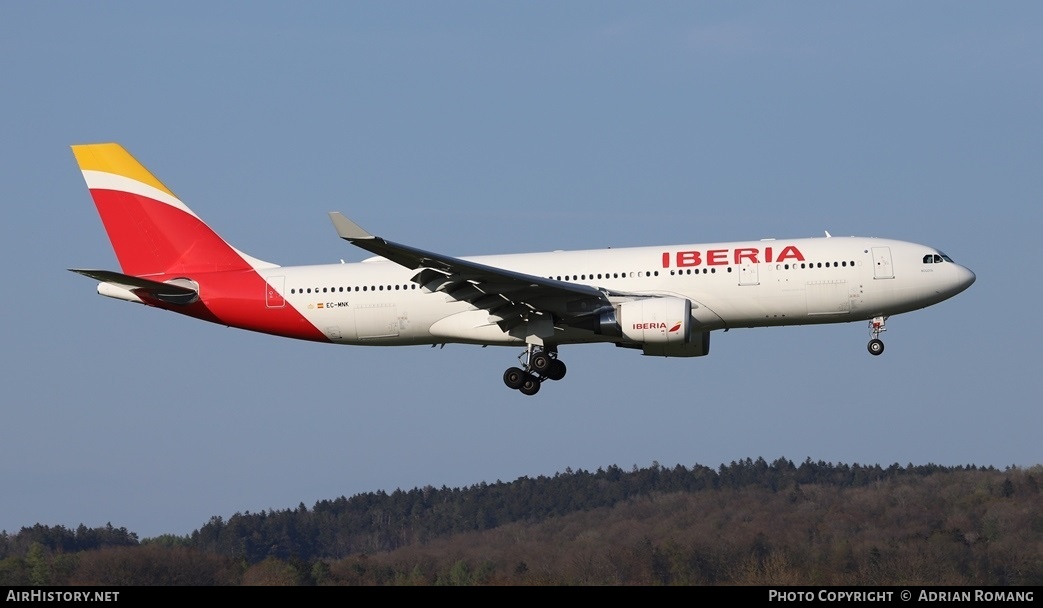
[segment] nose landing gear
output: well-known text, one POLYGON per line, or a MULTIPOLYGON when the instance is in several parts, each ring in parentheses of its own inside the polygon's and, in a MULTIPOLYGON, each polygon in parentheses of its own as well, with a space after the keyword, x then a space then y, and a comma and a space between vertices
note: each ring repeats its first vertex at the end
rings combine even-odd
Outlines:
POLYGON ((870 354, 877 356, 884 352, 884 345, 883 341, 879 339, 879 335, 886 330, 885 324, 887 317, 876 317, 869 322, 872 338, 868 343, 867 348, 870 354))
POLYGON ((509 388, 530 396, 536 394, 544 380, 560 380, 566 375, 566 366, 557 356, 556 348, 541 348, 531 344, 519 357, 520 367, 511 367, 506 370, 503 377, 505 385, 509 388))

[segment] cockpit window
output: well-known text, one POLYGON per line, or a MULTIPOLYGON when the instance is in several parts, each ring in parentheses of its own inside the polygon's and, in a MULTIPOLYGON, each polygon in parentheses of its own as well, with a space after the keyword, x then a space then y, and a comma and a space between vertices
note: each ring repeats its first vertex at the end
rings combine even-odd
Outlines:
POLYGON ((940 257, 946 261, 952 263, 954 263, 952 259, 948 256, 943 253, 939 252, 940 253, 940 257))
POLYGON ((933 254, 928 254, 924 256, 923 261, 924 264, 929 264, 933 263, 933 254))
POLYGON ((953 260, 943 253, 939 253, 935 254, 928 254, 924 256, 923 261, 924 264, 940 263, 947 262, 953 263, 953 260))

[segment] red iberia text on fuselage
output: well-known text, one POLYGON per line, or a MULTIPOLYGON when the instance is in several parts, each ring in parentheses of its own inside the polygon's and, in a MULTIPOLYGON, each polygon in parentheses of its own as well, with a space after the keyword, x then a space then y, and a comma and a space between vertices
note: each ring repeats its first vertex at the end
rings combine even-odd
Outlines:
POLYGON ((775 256, 775 248, 771 246, 763 247, 748 247, 668 252, 662 252, 662 268, 676 267, 713 266, 739 265, 745 263, 767 263, 789 261, 804 261, 805 257, 795 245, 784 246, 775 256))

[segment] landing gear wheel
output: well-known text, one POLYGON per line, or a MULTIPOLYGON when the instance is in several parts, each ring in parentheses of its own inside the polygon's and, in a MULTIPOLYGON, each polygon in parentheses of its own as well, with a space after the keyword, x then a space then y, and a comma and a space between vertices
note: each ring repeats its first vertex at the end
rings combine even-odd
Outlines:
POLYGON ((877 316, 869 321, 869 326, 871 335, 871 339, 867 346, 869 353, 874 356, 882 354, 884 350, 884 344, 879 338, 880 334, 886 331, 886 323, 887 317, 883 316, 877 316))
POLYGON ((521 367, 511 367, 504 372, 503 381, 508 388, 517 390, 528 396, 535 395, 540 389, 541 383, 546 380, 560 380, 565 376, 566 370, 565 364, 557 359, 557 350, 553 345, 547 346, 529 343, 523 353, 518 358, 521 367))
POLYGON ((529 370, 539 375, 546 375, 555 360, 544 352, 538 352, 533 354, 529 362, 529 370))
POLYGON ((535 395, 539 391, 541 384, 538 378, 527 373, 524 380, 518 390, 523 394, 529 396, 535 395))
POLYGON ((560 360, 554 359, 545 374, 548 379, 556 381, 561 379, 565 376, 567 369, 564 363, 560 360))
POLYGON ((530 376, 522 370, 515 367, 511 367, 504 372, 503 379, 506 386, 513 390, 520 389, 526 380, 530 376))

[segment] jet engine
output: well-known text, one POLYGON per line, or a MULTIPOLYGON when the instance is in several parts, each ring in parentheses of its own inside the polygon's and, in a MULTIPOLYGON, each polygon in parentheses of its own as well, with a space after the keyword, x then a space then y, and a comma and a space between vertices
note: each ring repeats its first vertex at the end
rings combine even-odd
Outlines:
POLYGON ((620 303, 611 310, 602 313, 599 320, 599 333, 623 338, 619 346, 644 349, 642 354, 656 356, 687 357, 707 355, 709 346, 709 331, 692 332, 691 301, 683 298, 663 297, 641 299, 620 303))

